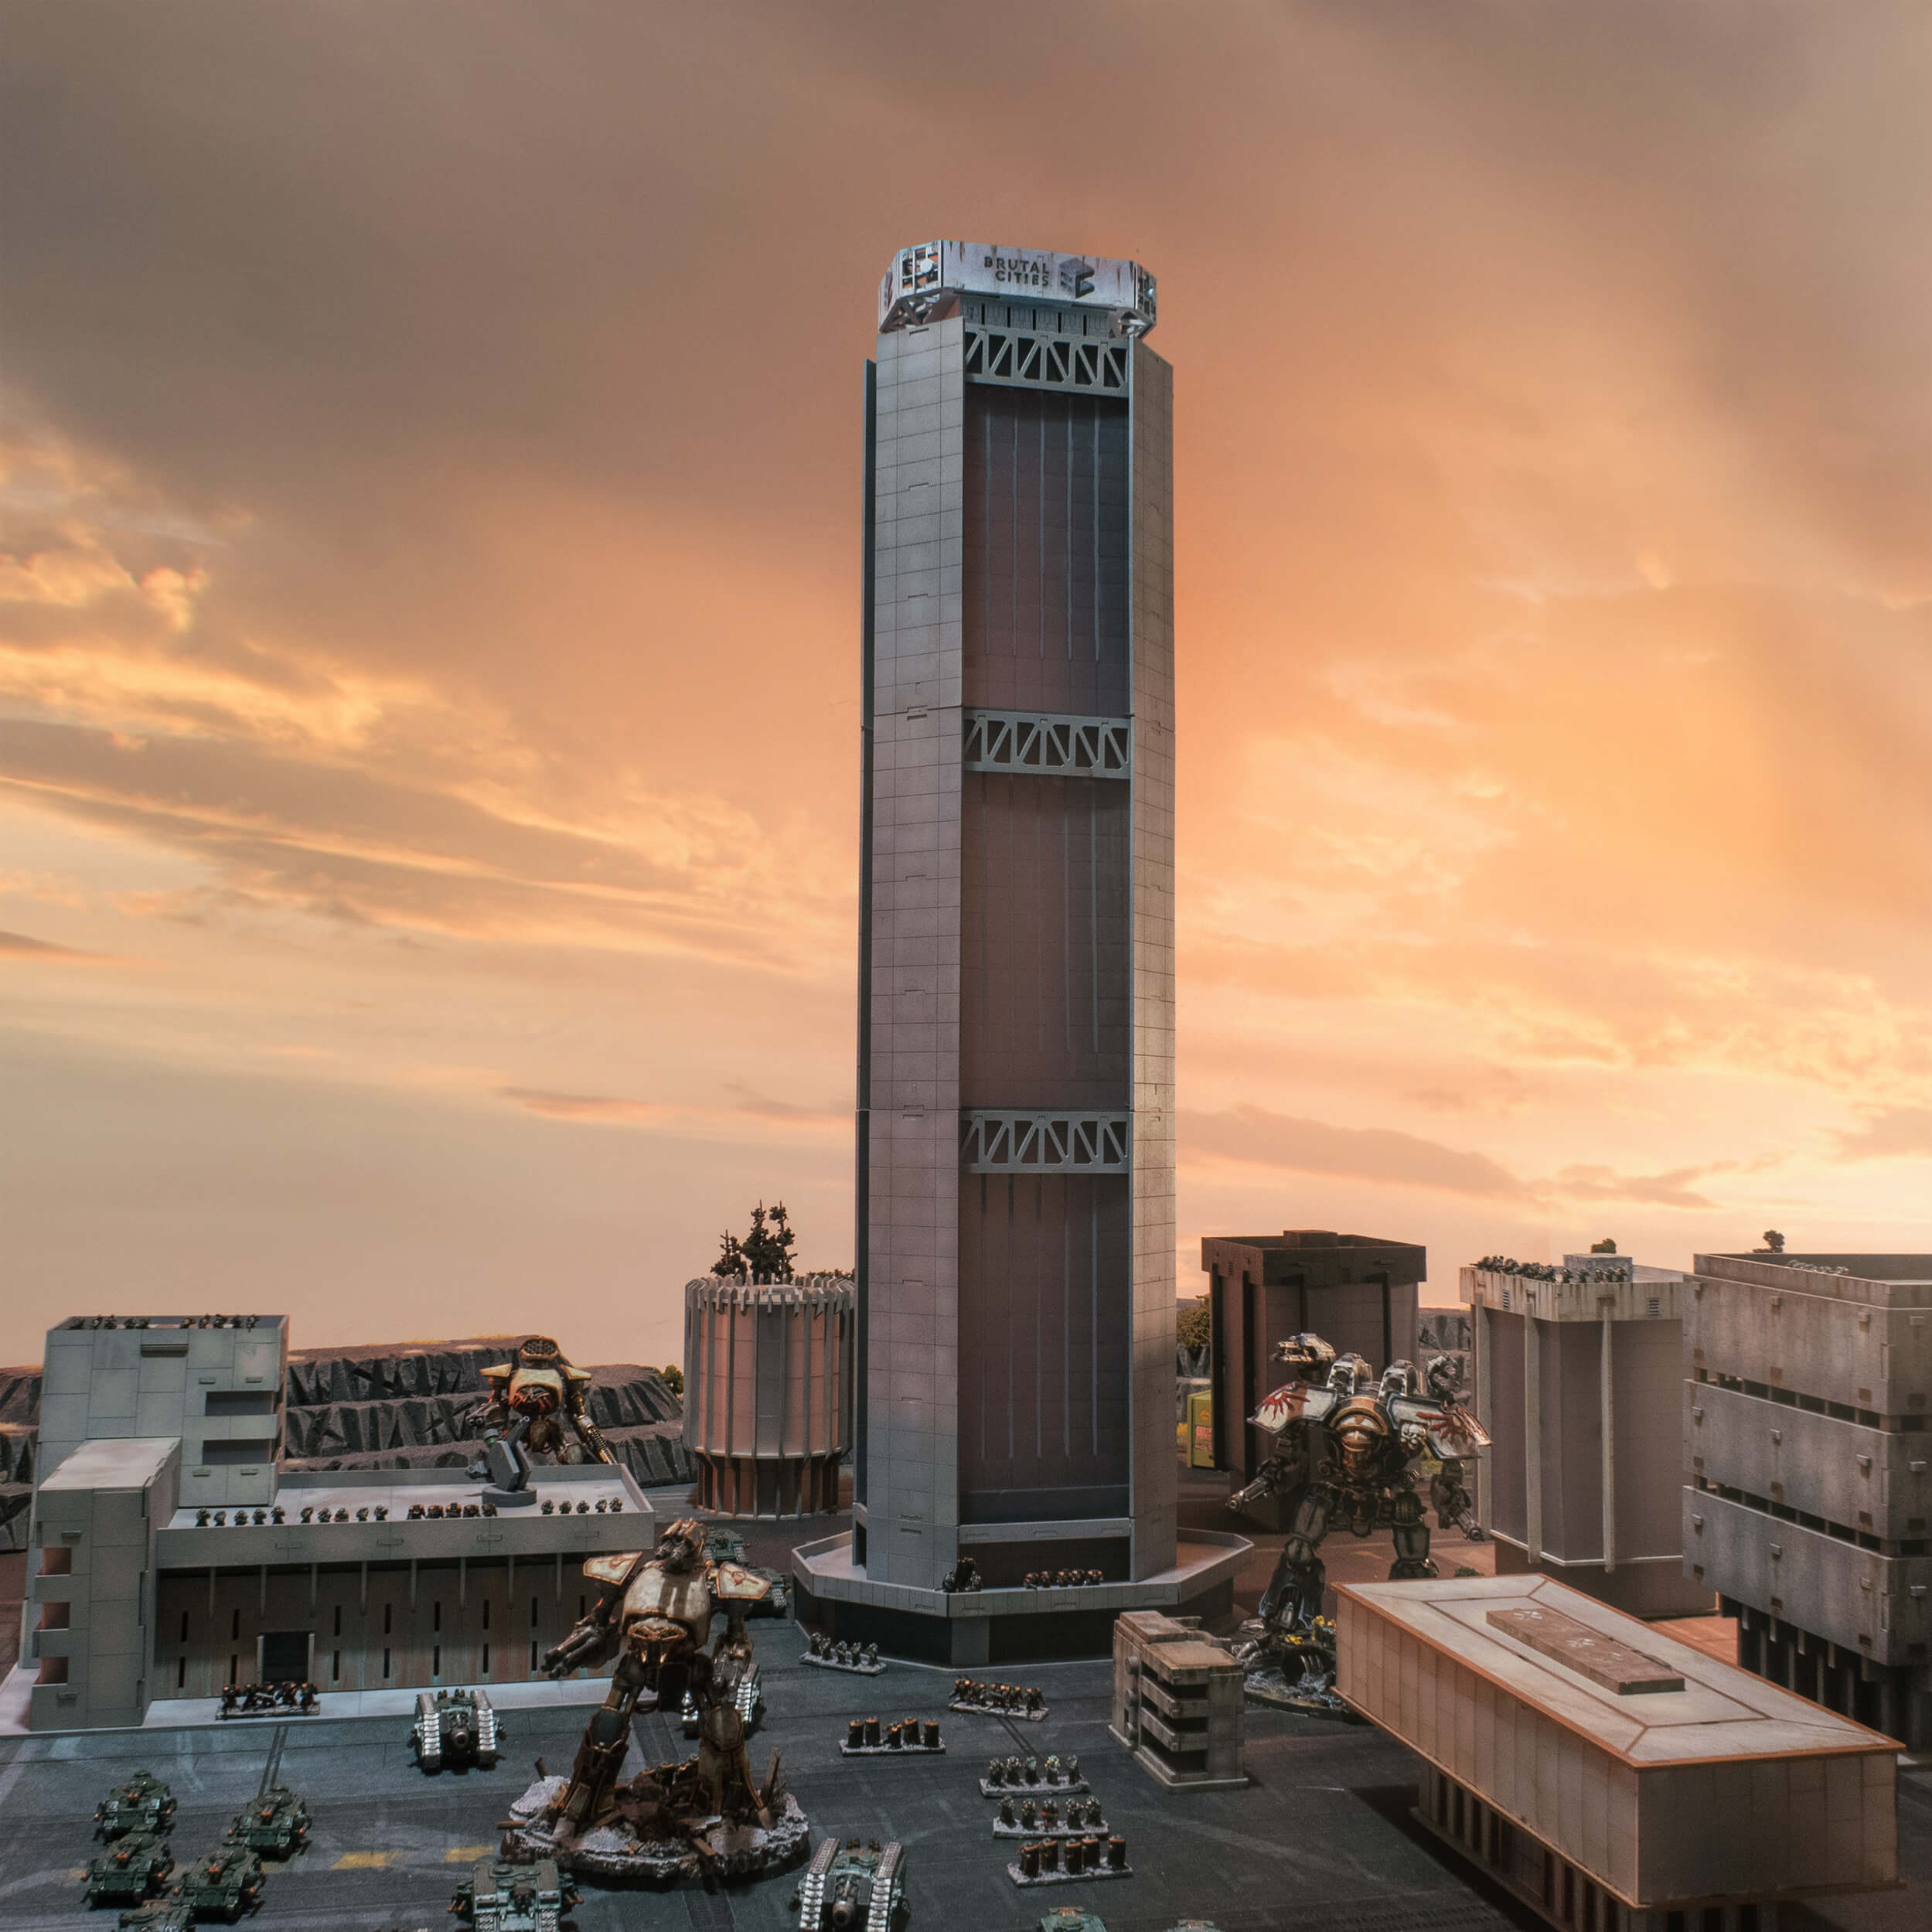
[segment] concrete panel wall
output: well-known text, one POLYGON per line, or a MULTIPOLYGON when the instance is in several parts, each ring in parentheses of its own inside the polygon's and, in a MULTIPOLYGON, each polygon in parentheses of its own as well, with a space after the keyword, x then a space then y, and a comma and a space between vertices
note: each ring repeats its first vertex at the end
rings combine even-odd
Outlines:
POLYGON ((1598 1324, 1539 1322, 1537 1331, 1542 1356, 1540 1436, 1542 1460, 1542 1552, 1560 1561, 1592 1563, 1603 1559, 1603 1436, 1601 1395, 1601 1327, 1598 1324))
POLYGON ((312 1637, 310 1677, 325 1692, 530 1682, 543 1677, 537 1659, 571 1629, 595 1596, 574 1557, 506 1562, 503 1559, 329 1568, 291 1567, 165 1574, 159 1584, 152 1695, 159 1699, 212 1698, 228 1682, 254 1681, 263 1636, 300 1632, 312 1637))
POLYGON ((1924 1536, 1932 1518, 1932 1433, 1889 1431, 1757 1397, 1711 1382, 1682 1382, 1684 1429, 1693 1472, 1838 1525, 1879 1534, 1924 1536))
POLYGON ((879 338, 875 439, 872 1000, 867 1361, 866 1562, 874 1578, 932 1589, 956 1559, 959 959, 963 387, 961 322, 957 319, 879 338))
POLYGON ((1896 1878, 1896 1771, 1887 1753, 1743 1760, 1647 1770, 1639 1780, 1640 1889, 1644 1900, 1654 1902, 1891 1884, 1896 1878))
POLYGON ((49 1332, 46 1342, 39 1474, 43 1481, 83 1440, 179 1436, 183 1443, 182 1494, 193 1506, 267 1504, 272 1498, 285 1392, 286 1323, 279 1317, 262 1318, 256 1327, 57 1328, 49 1332), (261 1399, 254 1409, 240 1402, 248 1396, 261 1399))
POLYGON ((1177 1470, 1172 1436, 1176 1314, 1174 853, 1174 696, 1172 519, 1172 369, 1142 340, 1135 341, 1131 355, 1133 710, 1133 1288, 1132 1422, 1133 1443, 1134 1577, 1141 1579, 1173 1566, 1177 1549, 1177 1470))
POLYGON ((1491 1532, 1521 1545, 1528 1536, 1524 1358, 1527 1318, 1491 1309, 1477 1311, 1484 1359, 1479 1385, 1487 1391, 1478 1415, 1492 1436, 1492 1446, 1484 1460, 1484 1494, 1491 1532))
POLYGON ((1920 1661, 1932 1636, 1932 1556, 1887 1557, 1706 1491, 1686 1487, 1682 1493, 1685 1560, 1709 1586, 1883 1666, 1920 1661))
POLYGON ((1932 1385, 1932 1315, 1922 1310, 1877 1305, 1851 1299, 1859 1283, 1841 1279, 1838 1293, 1825 1294, 1716 1279, 1701 1279, 1692 1297, 1685 1329, 1688 1364, 1884 1416, 1927 1415, 1932 1385))
POLYGON ((1678 1320, 1614 1322, 1612 1330, 1612 1361, 1614 1388, 1614 1542, 1619 1566, 1653 1557, 1682 1556, 1682 1428, 1680 1411, 1682 1328, 1678 1320))

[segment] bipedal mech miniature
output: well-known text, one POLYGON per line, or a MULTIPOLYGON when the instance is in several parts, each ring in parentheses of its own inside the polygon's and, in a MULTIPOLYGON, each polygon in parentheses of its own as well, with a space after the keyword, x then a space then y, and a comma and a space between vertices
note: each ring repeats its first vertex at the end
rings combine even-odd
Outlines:
POLYGON ((482 1370, 489 1393, 464 1417, 465 1428, 485 1431, 484 1448, 469 1473, 492 1484, 486 1498, 499 1508, 534 1501, 530 1477, 532 1452, 553 1454, 559 1464, 615 1463, 615 1457, 588 1410, 585 1392, 592 1374, 567 1362, 554 1339, 532 1335, 520 1344, 512 1360, 482 1370))
POLYGON ((1491 1440, 1480 1423, 1455 1398, 1461 1369, 1453 1357, 1432 1357, 1423 1375, 1407 1360, 1392 1363, 1378 1381, 1362 1356, 1341 1355, 1318 1335, 1302 1333, 1281 1344, 1277 1355, 1295 1374, 1267 1397, 1251 1421, 1277 1439, 1278 1446, 1251 1482, 1229 1500, 1236 1508, 1267 1494, 1299 1494, 1283 1552, 1248 1634, 1249 1693, 1264 1701, 1341 1714, 1345 1709, 1335 1691, 1333 1623, 1320 1614, 1327 1572, 1317 1552, 1331 1527, 1343 1526, 1359 1538, 1387 1528, 1394 1543, 1392 1580, 1436 1576, 1423 1499, 1416 1494, 1415 1464, 1428 1457, 1436 1463, 1428 1493, 1439 1524, 1481 1538, 1461 1468, 1491 1440))
POLYGON ((615 1658, 610 1692, 587 1726, 569 1778, 541 1777, 510 1809, 509 1837, 523 1849, 580 1872, 616 1877, 727 1876, 763 1870, 803 1846, 807 1821, 784 1787, 775 1753, 763 1783, 754 1783, 746 1757, 743 1693, 757 1670, 744 1626, 747 1608, 770 1587, 765 1579, 735 1564, 707 1560, 701 1526, 686 1519, 667 1526, 653 1550, 591 1557, 583 1573, 602 1590, 595 1607, 542 1661, 553 1678, 615 1658), (697 1709, 699 1750, 693 1759, 646 1770, 627 1785, 618 1784, 635 1709, 648 1692, 659 1710, 675 1713, 687 1696, 697 1709), (721 1611, 727 1625, 714 1644, 710 1627, 721 1611))

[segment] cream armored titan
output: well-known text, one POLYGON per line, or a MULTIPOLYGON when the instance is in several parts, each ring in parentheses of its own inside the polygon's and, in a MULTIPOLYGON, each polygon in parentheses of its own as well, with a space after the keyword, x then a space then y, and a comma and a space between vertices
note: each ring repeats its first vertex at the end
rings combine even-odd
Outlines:
POLYGON ((698 1782, 710 1813, 730 1818, 758 1811, 764 1797, 751 1781, 745 1752, 745 1725, 734 1696, 753 1656, 744 1626, 747 1607, 769 1593, 770 1580, 734 1562, 707 1560, 701 1526, 687 1518, 668 1525, 653 1551, 609 1553, 587 1559, 583 1573, 602 1590, 596 1606, 543 1661, 553 1677, 616 1657, 610 1692, 588 1725, 568 1783, 550 1808, 556 1819, 580 1833, 594 1826, 607 1808, 629 1745, 631 1716, 642 1692, 654 1691, 660 1708, 676 1708, 688 1692, 699 1712, 698 1782), (708 1650, 713 1621, 721 1610, 727 1619, 724 1630, 708 1650))

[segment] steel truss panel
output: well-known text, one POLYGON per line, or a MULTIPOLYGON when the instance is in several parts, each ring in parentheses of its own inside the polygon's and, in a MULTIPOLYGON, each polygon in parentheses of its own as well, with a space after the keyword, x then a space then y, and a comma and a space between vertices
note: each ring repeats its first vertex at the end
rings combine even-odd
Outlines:
POLYGON ((1125 779, 1131 776, 1131 719, 970 708, 964 711, 963 768, 967 771, 1000 772, 1125 779))
POLYGON ((1123 1112, 977 1109, 963 1111, 961 1120, 961 1162, 966 1171, 982 1174, 1127 1174, 1130 1170, 1131 1116, 1123 1112))
POLYGON ((997 385, 1126 396, 1129 386, 1129 343, 968 324, 963 329, 963 371, 967 380, 997 385))

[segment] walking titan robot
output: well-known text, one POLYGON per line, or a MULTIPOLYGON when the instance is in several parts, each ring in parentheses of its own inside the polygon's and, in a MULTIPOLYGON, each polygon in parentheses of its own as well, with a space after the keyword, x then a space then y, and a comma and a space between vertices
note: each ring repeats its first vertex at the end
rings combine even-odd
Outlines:
POLYGON ((1303 1332, 1280 1344, 1277 1356, 1295 1375, 1264 1401, 1251 1421, 1277 1440, 1277 1446, 1250 1483, 1230 1500, 1237 1509, 1269 1494, 1300 1494, 1280 1558, 1259 1607, 1262 1622, 1272 1635, 1307 1631, 1320 1616, 1327 1573, 1317 1552, 1331 1526, 1343 1525, 1358 1538, 1389 1528, 1395 1548, 1391 1579, 1426 1578, 1437 1574, 1412 1464, 1427 1456, 1440 1465, 1429 1482, 1429 1501, 1443 1528, 1453 1525, 1481 1539, 1470 1497, 1462 1481, 1462 1465, 1490 1444, 1481 1424, 1454 1397, 1461 1378, 1460 1364, 1452 1357, 1434 1356, 1423 1375, 1407 1360, 1392 1363, 1377 1382, 1368 1361, 1357 1354, 1340 1355, 1320 1336, 1303 1332))

